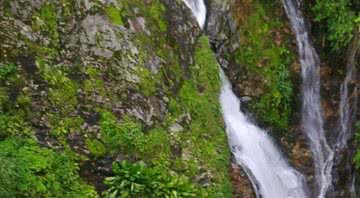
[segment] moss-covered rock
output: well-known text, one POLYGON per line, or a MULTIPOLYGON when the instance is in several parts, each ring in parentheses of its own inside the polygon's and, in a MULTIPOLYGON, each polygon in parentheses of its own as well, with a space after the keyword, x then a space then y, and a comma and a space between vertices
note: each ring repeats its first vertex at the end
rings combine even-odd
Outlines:
MULTIPOLYGON (((144 161, 151 167, 161 168, 162 174, 185 178, 201 197, 231 197, 231 187, 228 173, 229 151, 218 102, 220 88, 217 63, 206 38, 202 37, 198 40, 200 29, 190 15, 182 14, 190 11, 179 1, 140 0, 96 1, 63 0, 61 1, 22 1, 10 2, 2 6, 4 12, 0 12, 0 58, 0 121, 1 125, 0 144, 5 144, 14 138, 25 137, 32 140, 32 147, 51 153, 51 156, 61 153, 64 158, 71 154, 79 156, 70 160, 77 164, 68 177, 78 185, 88 182, 84 188, 89 194, 94 195, 92 184, 100 192, 106 190, 102 179, 113 174, 110 168, 113 162, 126 160, 133 162, 144 161)), ((28 153, 37 157, 29 159, 28 163, 35 163, 38 159, 36 154, 28 153)), ((67 183, 60 188, 65 189, 72 183, 67 183)), ((59 178, 55 177, 52 181, 59 182, 59 178)), ((53 191, 49 186, 46 191, 53 191)))

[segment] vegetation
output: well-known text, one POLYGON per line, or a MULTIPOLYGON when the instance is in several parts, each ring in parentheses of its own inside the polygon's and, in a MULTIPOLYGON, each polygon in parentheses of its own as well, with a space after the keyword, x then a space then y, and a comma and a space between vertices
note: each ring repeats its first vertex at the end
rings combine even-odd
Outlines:
POLYGON ((357 169, 360 169, 360 148, 359 150, 360 146, 360 122, 359 120, 356 124, 355 129, 356 127, 355 138, 355 143, 358 148, 355 155, 354 159, 354 163, 357 169))
POLYGON ((121 10, 120 10, 117 8, 113 6, 108 6, 105 8, 105 12, 108 17, 113 24, 118 25, 122 25, 124 24, 123 21, 121 14, 121 10))
POLYGON ((17 68, 17 65, 10 63, 11 64, 1 65, 0 66, 0 80, 5 80, 5 79, 8 75, 13 73, 16 72, 17 68))
POLYGON ((359 31, 360 25, 360 16, 356 8, 355 1, 349 0, 317 0, 312 10, 313 10, 315 17, 315 21, 320 22, 325 33, 326 37, 332 48, 336 51, 346 48, 352 38, 355 31, 359 31))
POLYGON ((123 163, 114 163, 113 168, 114 176, 105 179, 105 184, 109 186, 109 189, 104 193, 106 197, 112 198, 113 197, 147 197, 151 198, 152 197, 156 198, 161 197, 176 198, 197 197, 196 189, 186 178, 182 177, 168 175, 164 173, 161 169, 157 168, 152 168, 148 167, 142 162, 137 163, 133 164, 126 161, 121 162, 123 163))
POLYGON ((97 197, 97 193, 93 188, 82 181, 77 174, 78 166, 74 160, 73 154, 67 152, 57 153, 48 149, 39 147, 34 140, 13 137, 0 141, 0 197, 67 197, 71 198, 76 197, 85 197, 83 198, 97 197))
POLYGON ((282 7, 276 2, 270 3, 267 1, 258 1, 252 3, 248 16, 242 16, 243 21, 240 25, 240 32, 241 44, 237 51, 232 55, 231 59, 235 60, 241 68, 240 76, 247 76, 252 83, 257 82, 255 85, 256 89, 262 89, 262 93, 250 105, 251 109, 262 122, 279 129, 285 129, 288 127, 289 119, 292 109, 293 94, 292 83, 290 76, 289 67, 294 60, 294 54, 289 51, 286 47, 288 42, 286 35, 282 32, 285 27, 280 18, 274 11, 278 7, 282 7), (281 41, 276 41, 275 35, 284 35, 281 41), (262 81, 255 80, 260 78, 262 81))

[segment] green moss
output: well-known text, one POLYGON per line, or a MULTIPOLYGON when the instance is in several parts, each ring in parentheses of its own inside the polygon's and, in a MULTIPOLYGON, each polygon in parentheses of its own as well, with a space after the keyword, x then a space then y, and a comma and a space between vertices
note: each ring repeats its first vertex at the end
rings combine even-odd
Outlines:
POLYGON ((58 26, 58 21, 55 4, 51 3, 47 3, 49 4, 45 4, 40 8, 39 12, 34 15, 32 28, 36 31, 40 31, 48 36, 51 40, 50 39, 51 46, 56 47, 58 46, 59 40, 59 34, 57 30, 58 26))
POLYGON ((67 117, 65 118, 56 114, 50 114, 48 115, 51 128, 50 126, 51 130, 50 132, 53 136, 65 139, 69 134, 82 131, 81 130, 81 126, 85 123, 84 122, 82 118, 78 116, 74 117, 67 117))
POLYGON ((164 21, 164 17, 163 17, 166 10, 165 6, 159 1, 153 1, 148 10, 147 14, 152 17, 154 18, 154 20, 158 22, 158 26, 160 30, 160 31, 164 32, 167 31, 167 23, 165 19, 164 21))
POLYGON ((118 123, 116 118, 112 114, 108 112, 101 113, 101 122, 100 124, 101 128, 102 140, 107 148, 109 149, 110 153, 116 153, 122 150, 129 154, 135 155, 139 151, 142 149, 145 142, 144 135, 142 131, 142 127, 141 124, 131 120, 130 118, 125 118, 122 123, 118 123))
POLYGON ((239 27, 240 31, 241 44, 239 48, 232 57, 240 65, 244 66, 240 72, 247 74, 248 77, 259 76, 265 80, 257 86, 262 88, 265 92, 260 97, 250 104, 250 107, 259 119, 261 121, 269 125, 280 129, 284 129, 288 127, 289 117, 292 111, 292 105, 293 97, 292 88, 293 86, 290 77, 289 67, 294 59, 294 55, 286 47, 286 40, 280 44, 276 44, 274 39, 268 39, 274 37, 274 32, 280 32, 284 27, 280 17, 276 15, 274 11, 278 5, 278 2, 274 3, 259 1, 254 1, 251 13, 246 19, 244 23, 239 27))
POLYGON ((113 6, 107 6, 106 8, 105 6, 105 11, 106 15, 113 24, 118 25, 124 25, 121 13, 121 10, 113 6))
POLYGON ((96 157, 100 157, 104 156, 107 152, 106 148, 102 142, 96 139, 87 139, 85 142, 87 148, 91 153, 93 155, 96 157))
POLYGON ((140 92, 144 94, 146 96, 151 96, 155 94, 156 93, 157 85, 159 84, 160 80, 160 75, 151 73, 148 69, 143 68, 139 68, 136 72, 138 77, 140 78, 139 88, 140 92))
POLYGON ((78 103, 77 98, 77 84, 73 81, 69 79, 66 75, 61 69, 60 65, 50 66, 43 60, 38 60, 37 63, 42 76, 49 86, 48 95, 49 102, 55 107, 63 114, 67 114, 75 110, 78 103))

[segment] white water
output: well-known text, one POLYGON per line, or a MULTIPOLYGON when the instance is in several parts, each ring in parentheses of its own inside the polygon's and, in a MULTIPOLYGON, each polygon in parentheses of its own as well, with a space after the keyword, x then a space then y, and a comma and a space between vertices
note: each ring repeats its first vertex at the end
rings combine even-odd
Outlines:
POLYGON ((327 142, 323 127, 322 112, 320 100, 320 77, 319 73, 320 67, 320 62, 317 54, 310 42, 308 33, 306 29, 304 19, 299 8, 299 4, 293 0, 283 0, 284 6, 297 40, 298 49, 300 60, 302 67, 302 76, 303 80, 302 85, 303 102, 302 111, 302 127, 308 138, 314 159, 315 171, 315 177, 317 188, 317 196, 321 198, 325 197, 326 193, 331 186, 332 175, 331 175, 334 153, 327 142))
POLYGON ((191 10, 193 14, 196 18, 201 28, 203 28, 205 24, 206 20, 206 8, 205 4, 203 0, 183 0, 183 1, 191 10))
MULTIPOLYGON (((289 166, 283 156, 266 132, 262 130, 249 121, 245 115, 240 111, 240 102, 233 92, 230 83, 220 69, 220 74, 222 81, 222 88, 220 100, 230 146, 238 164, 244 168, 252 183, 258 197, 269 198, 303 198, 307 197, 306 192, 306 187, 303 176, 289 166)), ((206 9, 203 0, 183 0, 189 6, 202 28, 204 26, 206 18, 206 9)))
POLYGON ((342 149, 346 147, 347 147, 347 143, 350 138, 352 137, 353 133, 351 126, 355 116, 357 104, 357 89, 355 86, 352 91, 351 89, 349 92, 349 88, 351 84, 351 82, 355 80, 356 78, 354 70, 356 69, 354 65, 348 64, 347 65, 347 74, 343 83, 341 87, 340 113, 340 130, 337 141, 336 146, 337 149, 342 149), (354 94, 354 99, 351 103, 351 94, 354 94), (352 110, 351 104, 353 105, 353 109, 352 110))
POLYGON ((238 164, 244 168, 250 178, 257 193, 257 195, 266 198, 302 198, 307 197, 305 184, 303 176, 289 166, 281 153, 274 144, 266 132, 262 130, 249 121, 249 120, 240 109, 240 102, 233 92, 230 84, 222 72, 221 71, 222 84, 223 82, 220 98, 221 105, 225 122, 230 146, 238 164))

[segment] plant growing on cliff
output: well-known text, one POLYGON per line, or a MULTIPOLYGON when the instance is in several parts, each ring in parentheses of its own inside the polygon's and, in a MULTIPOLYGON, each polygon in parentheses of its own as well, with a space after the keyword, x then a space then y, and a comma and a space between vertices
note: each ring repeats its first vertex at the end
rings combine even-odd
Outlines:
POLYGON ((356 145, 358 148, 353 160, 356 168, 359 169, 360 169, 360 121, 358 121, 357 123, 356 121, 355 130, 355 141, 356 145))
POLYGON ((257 82, 252 88, 259 89, 258 93, 252 90, 247 92, 257 98, 249 103, 250 108, 255 114, 260 121, 278 129, 287 129, 289 122, 289 118, 292 111, 293 89, 289 67, 294 60, 294 56, 288 49, 286 43, 287 41, 283 30, 285 26, 278 15, 274 10, 278 10, 278 2, 270 3, 266 1, 254 1, 252 4, 250 14, 246 16, 239 28, 240 30, 241 45, 231 57, 239 65, 240 75, 250 83, 257 82))
POLYGON ((155 168, 148 167, 142 162, 132 164, 132 163, 125 161, 120 162, 122 163, 113 163, 113 170, 114 176, 105 179, 104 183, 109 186, 109 189, 104 193, 105 197, 111 198, 120 197, 126 198, 129 197, 149 197, 158 198, 162 197, 173 198, 184 197, 182 198, 191 197, 197 197, 196 189, 186 178, 182 177, 178 177, 172 176, 159 169, 155 168))
POLYGON ((352 38, 354 29, 360 28, 360 17, 359 12, 353 9, 357 7, 351 4, 356 4, 350 0, 317 0, 313 9, 315 17, 315 21, 324 23, 325 24, 324 28, 326 33, 327 40, 329 41, 334 50, 339 50, 344 47, 346 47, 352 38))
POLYGON ((12 63, 8 64, 2 65, 0 65, 0 80, 5 80, 6 77, 11 74, 15 72, 16 72, 17 68, 17 65, 16 65, 12 63))
POLYGON ((103 112, 101 115, 101 119, 100 123, 102 136, 102 140, 108 148, 111 153, 115 153, 121 149, 125 151, 130 154, 135 154, 140 152, 146 142, 144 137, 144 133, 143 133, 141 124, 130 119, 131 118, 125 118, 122 123, 118 123, 116 117, 112 113, 108 112, 103 112))

